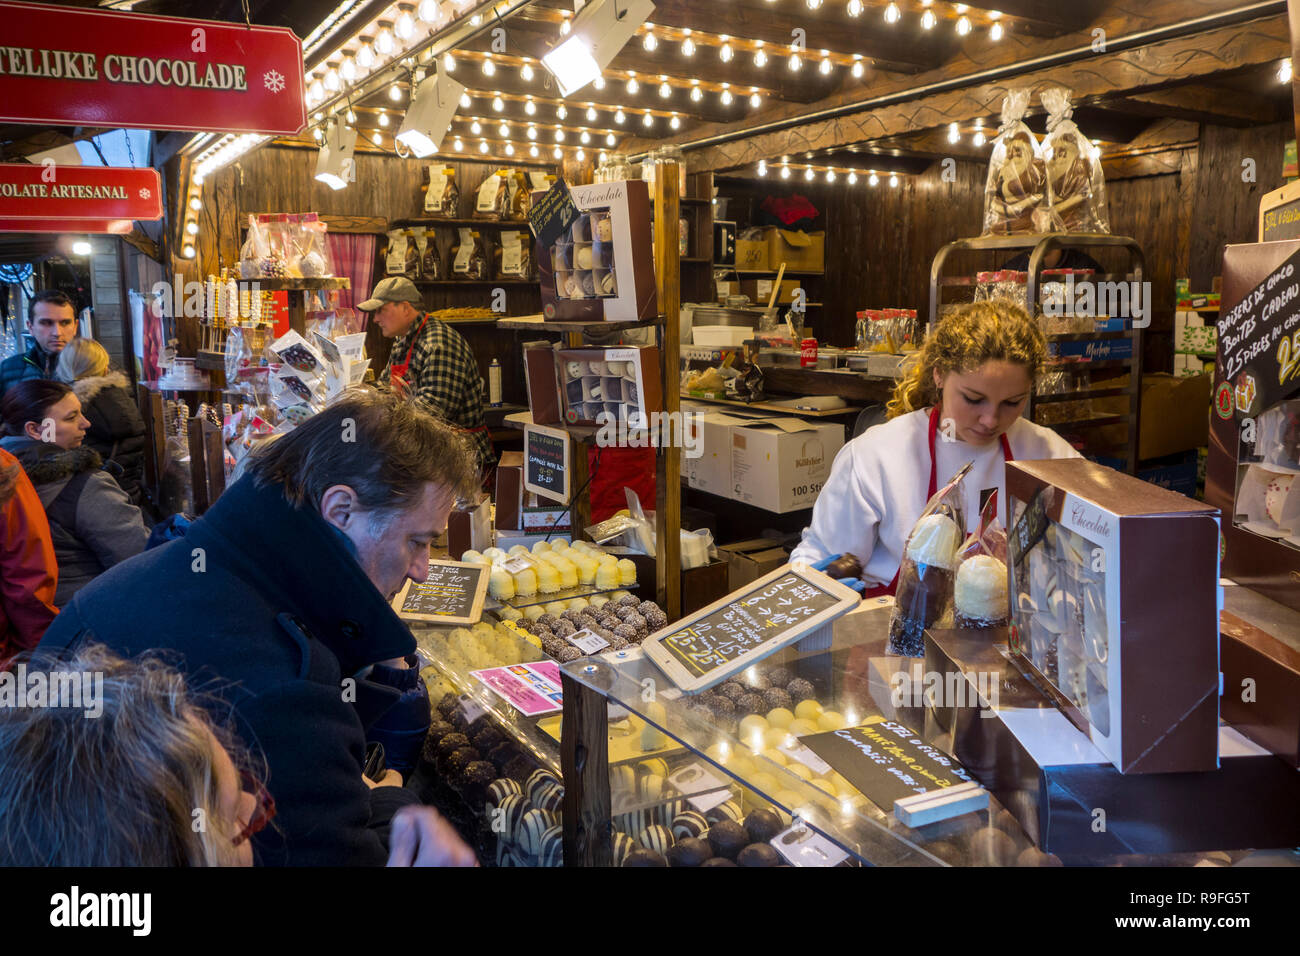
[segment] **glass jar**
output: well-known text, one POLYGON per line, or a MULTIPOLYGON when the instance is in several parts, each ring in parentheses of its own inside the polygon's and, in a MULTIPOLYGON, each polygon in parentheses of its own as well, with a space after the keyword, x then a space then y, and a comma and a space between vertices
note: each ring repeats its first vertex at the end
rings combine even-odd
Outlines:
POLYGON ((596 169, 595 182, 610 182, 625 181, 632 178, 632 170, 628 163, 626 153, 615 152, 608 154, 606 163, 596 169))
POLYGON ((678 165, 679 196, 685 199, 687 190, 686 178, 686 171, 682 151, 678 146, 663 146, 654 153, 656 165, 672 162, 678 165))

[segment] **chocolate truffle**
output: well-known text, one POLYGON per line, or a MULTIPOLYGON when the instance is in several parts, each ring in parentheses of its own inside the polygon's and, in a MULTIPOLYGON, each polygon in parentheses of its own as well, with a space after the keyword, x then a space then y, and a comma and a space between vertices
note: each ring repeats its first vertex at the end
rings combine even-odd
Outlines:
POLYGON ((780 856, 773 847, 766 843, 753 843, 743 848, 736 857, 737 865, 744 867, 775 867, 781 862, 780 856))
POLYGON ((727 820, 739 823, 742 818, 742 813, 737 803, 733 800, 728 800, 706 812, 705 816, 710 824, 727 820))
POLYGON ((795 678, 786 685, 786 691, 796 704, 801 701, 809 699, 815 699, 815 691, 812 684, 807 680, 800 678, 795 678))
POLYGON ((755 693, 746 693, 736 700, 736 710, 737 716, 747 716, 753 714, 763 715, 766 711, 762 695, 755 693))
POLYGON ((437 757, 444 757, 457 750, 463 748, 470 747, 471 743, 468 737, 461 733, 457 732, 444 735, 438 743, 437 752, 437 757))
POLYGON ((667 625, 668 621, 667 614, 663 611, 656 608, 644 616, 648 626, 652 629, 657 630, 661 629, 667 625))
POLYGON ((769 689, 772 685, 768 678, 761 674, 757 674, 752 677, 746 677, 743 682, 751 690, 760 693, 765 690, 769 689))
POLYGON ((724 857, 713 857, 704 862, 700 867, 735 867, 738 865, 731 860, 724 857))
POLYGON ((512 794, 522 794, 522 788, 518 782, 507 778, 499 778, 492 780, 487 789, 486 798, 488 803, 493 806, 499 806, 506 797, 512 794))
POLYGON ((824 569, 826 574, 836 579, 851 578, 860 578, 864 571, 861 561, 854 554, 843 554, 824 569))
POLYGON ((751 812, 745 819, 745 829, 751 841, 756 844, 766 844, 784 828, 781 820, 776 813, 768 809, 758 809, 751 812))
POLYGON ((455 732, 455 728, 447 721, 440 719, 433 719, 430 724, 426 738, 426 745, 428 740, 433 740, 435 748, 438 741, 448 734, 455 732))
POLYGON ((635 607, 642 603, 640 599, 633 595, 628 594, 621 598, 619 604, 624 607, 635 607))
POLYGON ((554 614, 544 613, 537 619, 536 624, 540 627, 545 627, 552 630, 558 622, 558 618, 554 614))
POLYGON ((741 849, 749 843, 749 838, 744 828, 738 823, 732 820, 722 820, 712 825, 707 832, 707 839, 714 852, 718 855, 734 859, 741 849))
POLYGON ((461 774, 460 783, 462 787, 486 787, 493 782, 496 776, 496 769, 490 762, 482 760, 476 760, 467 765, 461 774))
POLYGON ((637 849, 636 842, 625 833, 618 831, 613 834, 612 840, 613 862, 615 866, 621 866, 632 851, 637 849))
POLYGON ((472 745, 483 753, 490 753, 494 747, 505 741, 504 735, 495 728, 489 726, 479 730, 470 737, 472 745))
POLYGON ((686 810, 677 814, 671 821, 671 831, 676 839, 681 840, 701 837, 708 828, 708 822, 704 815, 694 810, 686 810))
POLYGON ((502 771, 505 776, 522 784, 534 770, 535 762, 523 754, 519 754, 510 759, 503 768, 502 771))
POLYGON ((603 634, 602 635, 608 642, 611 650, 623 650, 630 646, 630 642, 623 638, 615 636, 611 634, 607 637, 603 634))
POLYGON ((782 708, 789 710, 793 708, 794 702, 785 690, 774 687, 764 691, 762 695, 764 707, 769 711, 773 709, 782 708))
POLYGON ((561 638, 570 636, 576 632, 577 628, 572 621, 564 620, 556 623, 555 632, 556 636, 561 638))
POLYGON ((584 655, 578 648, 568 644, 567 646, 560 648, 554 656, 562 663, 567 663, 578 659, 584 655))
POLYGON ((461 748, 439 758, 437 768, 439 775, 450 781, 458 779, 470 763, 479 761, 480 756, 477 750, 469 746, 461 748))
POLYGON ((643 628, 647 627, 646 619, 636 611, 632 611, 622 619, 624 624, 629 625, 639 630, 643 628))
POLYGON ((631 641, 636 638, 637 632, 635 628, 626 624, 620 624, 613 629, 615 636, 631 641))
POLYGON ((445 718, 455 711, 459 703, 459 699, 457 695, 449 692, 445 694, 439 702, 437 706, 438 711, 445 718))
POLYGON ((645 828, 639 834, 638 841, 641 846, 661 854, 666 854, 669 848, 674 844, 675 840, 670 830, 662 825, 653 825, 645 828))
POLYGON ((775 667, 765 673, 772 686, 779 687, 785 687, 795 676, 791 671, 784 667, 775 667))
POLYGON ((672 867, 699 867, 712 856, 712 849, 707 841, 697 838, 687 838, 678 842, 669 849, 667 853, 668 864, 672 867))
POLYGON ((504 774, 504 768, 511 759, 518 755, 518 751, 512 742, 506 741, 496 746, 487 754, 487 758, 495 764, 504 774))
POLYGON ((658 853, 647 849, 637 849, 630 852, 621 865, 625 867, 664 867, 668 865, 664 857, 658 853))
POLYGON ((719 719, 735 718, 736 710, 736 705, 726 697, 718 696, 712 699, 707 705, 710 711, 719 719))
POLYGON ((718 693, 735 703, 746 694, 746 690, 740 683, 733 681, 729 681, 718 687, 718 693))

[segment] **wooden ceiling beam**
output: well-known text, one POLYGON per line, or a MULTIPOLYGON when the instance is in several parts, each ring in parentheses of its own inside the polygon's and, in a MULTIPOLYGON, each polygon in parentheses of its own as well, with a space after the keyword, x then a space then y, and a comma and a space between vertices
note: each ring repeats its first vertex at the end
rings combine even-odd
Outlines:
POLYGON ((1175 117, 1195 122, 1240 127, 1269 124, 1283 118, 1273 102, 1263 99, 1253 99, 1225 89, 1204 85, 1190 84, 1182 86, 1132 93, 1107 103, 1106 108, 1124 110, 1133 115, 1166 118, 1175 117))

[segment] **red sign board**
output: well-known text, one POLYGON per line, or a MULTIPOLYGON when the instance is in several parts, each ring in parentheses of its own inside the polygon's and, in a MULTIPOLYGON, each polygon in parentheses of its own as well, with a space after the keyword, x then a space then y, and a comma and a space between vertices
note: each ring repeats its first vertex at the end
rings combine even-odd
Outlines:
POLYGON ((75 233, 96 233, 125 235, 131 232, 134 225, 131 220, 96 220, 92 219, 64 220, 38 220, 0 219, 0 232, 75 233))
POLYGON ((306 124, 301 43, 290 29, 6 1, 0 3, 3 38, 0 42, 0 122, 103 127, 286 134, 298 133, 306 124))
POLYGON ((22 164, 0 164, 0 218, 54 220, 95 219, 157 220, 162 218, 161 181, 156 169, 22 164))

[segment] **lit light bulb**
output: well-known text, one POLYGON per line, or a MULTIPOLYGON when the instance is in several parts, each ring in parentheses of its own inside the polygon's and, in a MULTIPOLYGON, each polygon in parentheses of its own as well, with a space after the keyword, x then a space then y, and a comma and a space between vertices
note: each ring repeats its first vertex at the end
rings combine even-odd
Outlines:
POLYGON ((948 141, 953 144, 960 142, 960 134, 957 122, 954 122, 950 124, 948 132, 948 141))
POLYGON ((1277 75, 1279 83, 1286 84, 1291 82, 1293 75, 1293 68, 1291 58, 1284 58, 1281 63, 1278 70, 1277 75))
POLYGON ((498 128, 498 132, 501 137, 505 138, 509 136, 510 130, 508 124, 502 121, 498 128))
POLYGON ((791 72, 795 72, 799 71, 801 67, 801 61, 797 53, 792 53, 789 59, 788 66, 791 72))
POLYGON ((356 58, 357 65, 368 72, 373 66, 375 62, 375 54, 370 44, 367 42, 362 44, 357 53, 356 58))
POLYGON ((575 158, 580 161, 583 161, 585 158, 585 151, 580 147, 575 154, 575 158))
POLYGON ((495 65, 491 59, 485 59, 482 64, 482 71, 485 76, 494 76, 496 71, 495 65))
POLYGON ((402 92, 399 86, 395 82, 390 88, 389 93, 390 99, 395 102, 401 101, 402 96, 402 92))
POLYGON ((848 176, 847 179, 848 184, 852 185, 856 184, 858 178, 855 171, 851 171, 848 176))
POLYGON ((694 102, 698 102, 702 100, 703 96, 703 92, 699 86, 693 86, 690 93, 690 99, 694 102))
POLYGON ((504 104, 503 99, 499 96, 495 96, 491 104, 494 111, 501 112, 504 110, 504 104))
POLYGON ((661 98, 665 99, 670 97, 672 93, 672 87, 666 82, 662 82, 658 91, 661 98))
POLYGON ((535 158, 539 156, 539 149, 537 145, 533 144, 530 148, 529 152, 530 156, 535 158))
POLYGON ((195 211, 200 211, 202 205, 201 200, 197 197, 193 197, 189 202, 189 208, 195 211))
POLYGON ((190 235, 196 235, 198 231, 198 224, 192 221, 185 226, 186 232, 190 235))
POLYGON ((554 158, 558 160, 562 158, 563 154, 562 149, 557 145, 553 150, 552 154, 554 158))
POLYGON ((443 59, 443 71, 449 73, 453 73, 456 67, 456 62, 453 56, 448 52, 443 59))
POLYGON ((973 144, 977 147, 982 147, 986 141, 986 137, 983 128, 978 126, 973 136, 973 144))
POLYGON ((485 154, 488 152, 488 145, 486 141, 481 141, 479 145, 479 149, 480 153, 485 154))
POLYGON ((826 181, 829 183, 833 183, 836 177, 833 170, 828 169, 826 173, 826 181))
POLYGON ((934 12, 927 9, 923 14, 920 21, 923 28, 927 30, 932 29, 935 25, 937 21, 934 12))
POLYGON ((643 126, 650 128, 653 124, 653 117, 651 113, 648 112, 644 114, 643 121, 643 126))
POLYGON ((861 15, 863 11, 863 5, 861 0, 849 0, 847 7, 847 12, 849 16, 855 18, 861 15))
POLYGON ((554 136, 556 142, 560 143, 564 142, 565 138, 565 134, 563 129, 556 128, 554 136))
POLYGON ((324 98, 325 94, 324 88, 321 80, 317 80, 311 85, 310 92, 314 100, 318 101, 324 98))
POLYGON ((723 106, 730 106, 733 101, 733 97, 729 89, 724 87, 721 94, 720 99, 723 106))
POLYGON ((520 70, 520 75, 523 80, 530 81, 534 79, 535 73, 533 69, 529 63, 524 63, 520 70))
POLYGON ((421 0, 417 9, 417 15, 422 22, 433 24, 437 22, 439 15, 439 3, 435 0, 421 0))
POLYGON ((597 112, 594 106, 589 106, 585 114, 588 121, 593 123, 597 118, 597 112))
POLYGON ((967 13, 969 9, 969 5, 962 3, 958 3, 954 5, 955 12, 959 14, 959 15, 967 13))
POLYGON ((783 166, 781 170, 781 179, 790 179, 790 171, 788 166, 783 166))
POLYGON ((761 104, 761 95, 757 92, 752 92, 749 101, 752 108, 758 108, 761 104))
POLYGON ((832 64, 829 58, 823 57, 819 65, 819 72, 824 75, 830 75, 832 68, 832 64))
POLYGON ((965 16, 960 16, 956 22, 956 31, 959 35, 964 36, 970 33, 972 28, 970 19, 965 16))
POLYGON ((680 128, 680 119, 675 113, 670 118, 669 124, 671 129, 676 130, 680 128))
POLYGON ((560 34, 563 36, 567 36, 571 30, 571 24, 566 14, 560 25, 560 34))
POLYGON ((1000 41, 1003 35, 1003 28, 1001 23, 995 21, 990 28, 989 33, 990 40, 995 42, 1000 41))
POLYGON ((605 141, 607 146, 612 147, 616 144, 616 139, 615 135, 611 132, 606 135, 605 141))
POLYGON ((689 57, 693 56, 695 49, 695 45, 692 39, 688 35, 683 41, 681 47, 682 55, 689 57))
POLYGON ((853 64, 851 70, 851 75, 855 78, 861 78, 864 73, 864 63, 860 60, 856 60, 853 64))
POLYGON ((761 177, 765 177, 767 173, 767 168, 765 160, 760 160, 757 166, 757 174, 761 177))
POLYGON ((567 108, 561 103, 556 110, 556 115, 558 119, 563 120, 567 117, 567 108))
POLYGON ((807 5, 810 10, 815 10, 819 8, 822 4, 822 0, 806 0, 807 5))
POLYGON ((357 74, 356 62, 350 57, 345 57, 340 66, 340 75, 345 82, 350 84, 355 81, 357 74))
POLYGON ((584 130, 580 135, 580 142, 585 145, 590 143, 590 135, 588 131, 584 130))
POLYGON ((338 71, 331 67, 325 74, 324 79, 324 87, 331 92, 339 90, 340 82, 338 71))
POLYGON ((512 143, 506 143, 504 150, 507 155, 513 156, 515 151, 512 143))
POLYGON ((873 170, 869 178, 869 185, 873 187, 877 186, 879 181, 878 177, 873 170))
POLYGON ((375 47, 377 52, 384 56, 391 55, 395 47, 394 39, 391 32, 386 28, 380 30, 375 41, 375 47))
POLYGON ((400 13, 395 22, 394 31, 397 37, 404 40, 408 40, 415 34, 415 23, 409 12, 404 11, 400 13))
POLYGON ((593 82, 594 88, 598 90, 605 90, 606 82, 603 76, 598 76, 593 82))
POLYGON ((639 83, 635 77, 630 77, 627 82, 626 86, 626 90, 629 95, 635 95, 639 90, 639 83))
POLYGON ((884 18, 887 23, 894 24, 900 20, 901 16, 899 8, 895 2, 890 2, 886 8, 884 14, 884 18))
POLYGON ((804 177, 806 181, 811 181, 814 177, 814 172, 811 167, 807 167, 805 171, 805 175, 804 177))
POLYGON ((186 244, 183 249, 183 254, 185 258, 194 258, 195 254, 195 247, 190 244, 186 244))
POLYGON ((897 187, 899 182, 897 175, 891 175, 889 182, 890 187, 897 187))
POLYGON ((643 48, 648 52, 653 52, 657 47, 657 40, 653 31, 647 31, 643 38, 643 48))
POLYGON ((598 162, 603 165, 607 162, 608 156, 606 152, 602 150, 598 156, 598 162))
POLYGON ((464 147, 462 140, 459 137, 454 140, 454 147, 455 151, 459 152, 463 151, 464 147))
POLYGON ((460 105, 464 108, 468 108, 471 106, 472 102, 470 95, 466 92, 461 94, 460 105))
POLYGON ((380 145, 382 141, 382 136, 380 132, 376 131, 372 133, 372 142, 376 145, 380 145))
POLYGON ((525 102, 524 109, 527 115, 535 115, 536 111, 536 104, 530 99, 525 102))
POLYGON ((323 136, 322 132, 318 127, 313 130, 313 136, 318 142, 322 140, 323 136))
POLYGON ((537 133, 536 127, 530 126, 527 130, 526 136, 531 140, 536 140, 538 134, 537 133))
POLYGON ((615 122, 620 125, 624 123, 626 118, 625 114, 620 107, 616 112, 614 116, 615 122))
POLYGON ((482 131, 482 127, 479 121, 475 120, 471 125, 471 132, 475 135, 479 135, 482 131))
POLYGON ((734 53, 729 43, 724 43, 719 50, 719 57, 724 62, 730 62, 733 58, 734 53))
POLYGON ((754 66, 760 68, 765 66, 767 62, 767 56, 764 50, 760 48, 755 53, 753 60, 754 66))

